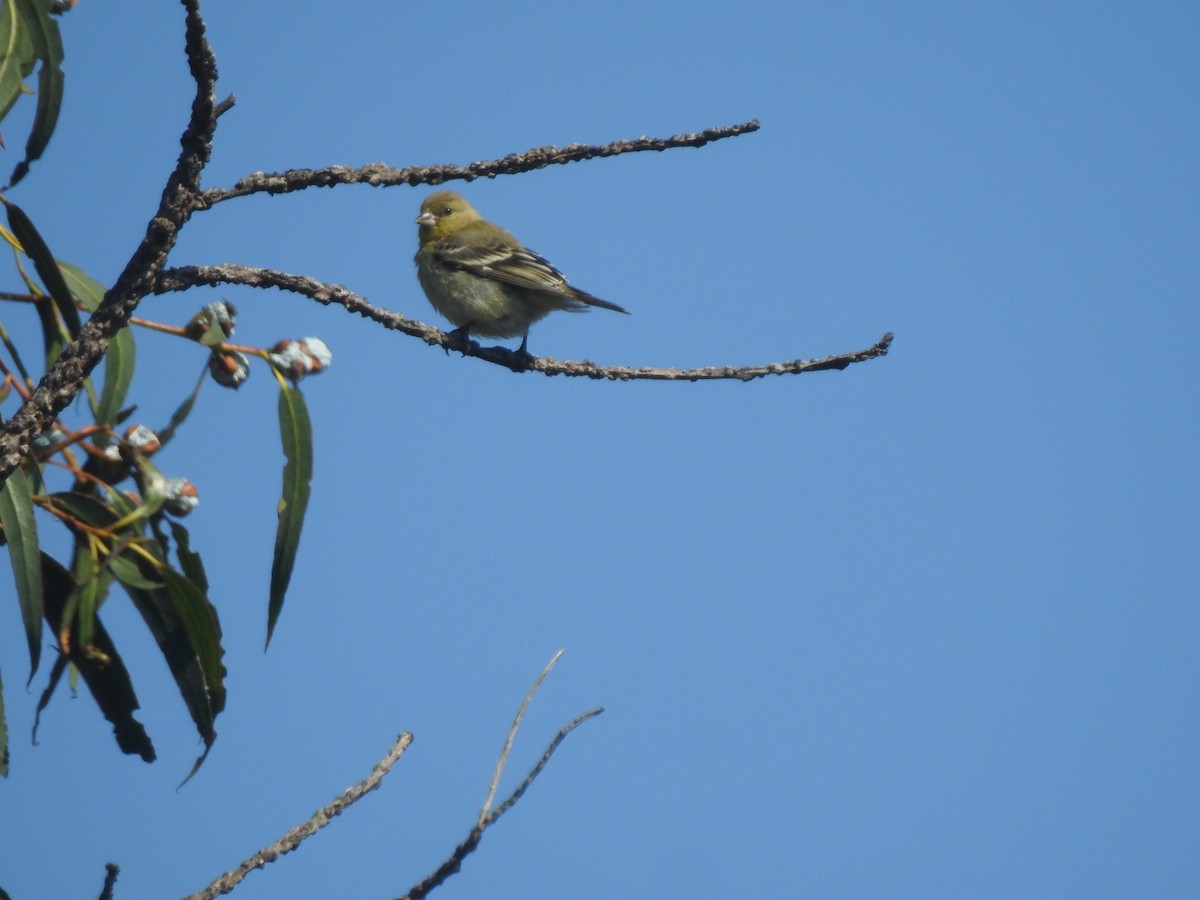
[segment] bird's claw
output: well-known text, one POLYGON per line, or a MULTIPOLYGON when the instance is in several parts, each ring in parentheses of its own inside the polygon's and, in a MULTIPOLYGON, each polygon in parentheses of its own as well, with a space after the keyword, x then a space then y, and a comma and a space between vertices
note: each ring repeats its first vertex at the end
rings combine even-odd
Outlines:
POLYGON ((469 338, 469 330, 470 326, 469 324, 445 333, 448 339, 443 348, 447 356, 451 350, 457 350, 464 353, 473 348, 478 349, 478 344, 469 338))

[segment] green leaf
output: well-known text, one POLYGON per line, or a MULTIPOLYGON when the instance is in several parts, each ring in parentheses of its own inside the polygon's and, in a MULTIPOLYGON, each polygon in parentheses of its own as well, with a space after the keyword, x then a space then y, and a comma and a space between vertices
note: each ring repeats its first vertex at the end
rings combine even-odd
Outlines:
MULTIPOLYGON (((105 380, 101 395, 97 400, 91 377, 84 384, 93 416, 98 424, 114 426, 120 413, 120 407, 126 397, 133 373, 135 360, 135 348, 132 329, 122 328, 112 338, 105 356, 104 376, 105 380)), ((106 288, 79 268, 59 260, 57 264, 71 293, 90 311, 94 312, 102 302, 106 288)), ((100 432, 92 440, 102 448, 111 443, 108 433, 100 432)))
POLYGON ((0 777, 7 777, 9 773, 9 761, 8 732, 7 723, 4 706, 3 687, 3 680, 0 676, 0 777))
POLYGON ((3 525, 31 658, 30 681, 36 672, 40 659, 44 597, 37 530, 33 512, 32 493, 32 478, 23 468, 17 468, 9 476, 0 491, 0 524, 3 525))
POLYGON ((88 525, 98 528, 109 528, 119 517, 118 512, 93 495, 76 492, 55 492, 48 497, 55 507, 64 511, 88 525))
POLYGON ((201 558, 198 552, 192 550, 190 544, 190 536, 186 528, 180 523, 174 520, 168 520, 177 548, 176 552, 180 563, 181 572, 191 581, 207 596, 209 588, 208 582, 201 558))
POLYGON ((26 144, 26 156, 15 168, 9 182, 10 186, 17 184, 26 174, 31 163, 42 155, 54 131, 61 107, 65 77, 62 66, 64 55, 58 24, 50 18, 47 3, 34 0, 18 0, 22 15, 27 25, 34 54, 42 63, 39 73, 38 99, 33 126, 26 144))
POLYGON ((37 746, 37 733, 40 726, 40 718, 42 713, 48 706, 69 663, 67 655, 59 655, 55 660, 47 680, 47 685, 40 695, 35 711, 35 717, 32 729, 32 745, 37 746))
POLYGON ((139 557, 137 564, 144 578, 151 581, 158 577, 165 583, 162 588, 144 589, 122 582, 124 588, 149 628, 175 680, 181 696, 206 747, 210 747, 215 739, 214 720, 225 704, 224 669, 221 663, 220 627, 215 609, 199 589, 180 574, 166 566, 156 567, 139 557))
POLYGON ((38 299, 34 305, 42 331, 45 369, 49 370, 63 350, 66 344, 63 338, 60 325, 51 299, 43 297, 38 299))
POLYGON ((60 260, 58 266, 64 278, 71 293, 81 301, 89 311, 94 312, 99 306, 106 292, 106 288, 78 267, 60 260))
POLYGON ((313 468, 313 446, 311 422, 302 393, 292 387, 281 387, 278 407, 282 442, 286 461, 283 473, 283 491, 278 506, 278 523, 271 575, 266 645, 269 645, 292 573, 310 493, 313 468))
POLYGON ((120 555, 109 558, 109 567, 115 577, 121 584, 147 590, 154 590, 164 587, 163 579, 153 580, 144 576, 136 563, 130 556, 120 555))
MULTIPOLYGON (((104 358, 104 383, 100 397, 93 410, 97 423, 110 426, 117 425, 133 377, 136 360, 136 348, 133 330, 127 327, 118 331, 113 337, 104 358)), ((59 261, 58 265, 72 294, 80 300, 88 310, 95 311, 102 301, 106 291, 105 287, 76 266, 59 261)), ((109 443, 108 434, 96 434, 95 442, 102 447, 109 443)))
POLYGON ((222 662, 221 630, 215 608, 197 585, 172 568, 164 568, 162 572, 167 590, 186 629, 207 685, 214 717, 225 709, 226 691, 224 685, 225 668, 222 662))
MULTIPOLYGON (((70 661, 79 672, 105 718, 111 723, 118 746, 124 753, 138 755, 146 762, 153 762, 156 755, 152 744, 141 723, 132 716, 139 707, 128 671, 102 623, 97 619, 94 624, 94 632, 90 653, 79 645, 77 636, 73 636, 69 649, 70 661)), ((70 573, 54 559, 43 553, 41 557, 43 578, 46 584, 46 619, 56 632, 61 626, 65 600, 77 586, 70 573)), ((66 659, 58 657, 65 665, 66 659)))
POLYGON ((207 365, 202 370, 200 377, 191 393, 175 411, 166 427, 157 431, 161 447, 165 446, 174 436, 177 429, 186 419, 190 413, 198 397, 200 391, 207 378, 207 365))
POLYGON ((4 200, 10 228, 22 245, 27 256, 31 259, 38 274, 60 313, 72 340, 78 336, 81 327, 79 317, 65 279, 47 245, 25 212, 18 206, 10 201, 4 200))
POLYGON ((23 92, 22 80, 32 72, 35 56, 30 34, 22 12, 18 7, 19 0, 0 0, 0 119, 4 118, 23 92))
POLYGON ((78 632, 79 644, 85 648, 90 645, 93 635, 94 618, 103 584, 101 569, 90 553, 87 541, 77 535, 75 545, 75 553, 72 568, 72 574, 77 586, 72 596, 67 599, 63 617, 68 626, 74 621, 78 632))

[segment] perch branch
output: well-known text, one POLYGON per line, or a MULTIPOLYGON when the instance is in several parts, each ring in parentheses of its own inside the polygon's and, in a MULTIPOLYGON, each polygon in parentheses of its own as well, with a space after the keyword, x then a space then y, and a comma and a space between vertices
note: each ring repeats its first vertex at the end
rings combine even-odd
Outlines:
POLYGON ((449 165, 408 167, 399 169, 378 162, 357 168, 334 166, 318 169, 298 169, 275 173, 256 172, 240 180, 232 188, 210 189, 204 192, 203 197, 208 206, 239 196, 257 193, 281 194, 314 187, 329 187, 341 184, 367 184, 375 187, 403 185, 437 185, 453 180, 473 181, 478 178, 522 173, 554 165, 636 152, 657 151, 683 147, 701 147, 708 143, 757 131, 760 127, 757 119, 731 126, 710 128, 696 133, 679 134, 666 138, 643 137, 631 140, 620 140, 602 145, 572 144, 566 147, 544 146, 494 160, 476 162, 466 166, 449 165))
POLYGON ((344 792, 327 806, 316 811, 308 820, 293 828, 277 841, 255 853, 233 870, 222 875, 201 891, 188 896, 185 900, 210 900, 231 891, 252 871, 263 867, 296 848, 303 841, 330 823, 332 819, 367 793, 379 787, 383 778, 412 743, 413 737, 411 733, 401 733, 386 755, 374 767, 372 771, 364 780, 344 792))
POLYGON ((686 369, 647 367, 604 366, 588 361, 561 361, 546 357, 530 359, 504 347, 496 346, 483 347, 474 341, 465 342, 457 337, 398 313, 376 307, 363 297, 339 285, 320 282, 309 277, 260 268, 225 264, 214 266, 172 268, 161 271, 153 288, 157 294, 186 290, 191 287, 237 284, 261 288, 275 288, 300 294, 325 305, 335 304, 380 324, 387 329, 400 331, 425 342, 519 372, 537 371, 548 376, 558 375, 623 381, 640 380, 692 381, 730 379, 748 381, 770 375, 783 375, 846 368, 850 365, 886 355, 893 339, 891 332, 866 349, 809 360, 801 359, 750 366, 720 366, 686 369))

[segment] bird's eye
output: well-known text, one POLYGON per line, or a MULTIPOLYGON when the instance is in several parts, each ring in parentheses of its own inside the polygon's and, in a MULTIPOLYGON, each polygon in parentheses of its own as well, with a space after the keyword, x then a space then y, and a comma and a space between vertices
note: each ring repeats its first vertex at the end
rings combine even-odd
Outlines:
POLYGON ((445 216, 449 215, 452 213, 452 209, 449 207, 445 207, 442 211, 442 215, 445 216))

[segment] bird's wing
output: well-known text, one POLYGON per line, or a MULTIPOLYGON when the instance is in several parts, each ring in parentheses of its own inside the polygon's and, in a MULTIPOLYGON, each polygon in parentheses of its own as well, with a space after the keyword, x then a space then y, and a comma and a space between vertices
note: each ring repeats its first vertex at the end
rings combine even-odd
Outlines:
POLYGON ((484 242, 442 242, 435 248, 435 257, 444 265, 529 290, 570 293, 570 289, 564 276, 544 258, 520 246, 513 246, 497 238, 484 242))
POLYGON ((553 295, 564 309, 580 310, 592 305, 625 312, 623 308, 570 286, 563 274, 544 258, 518 244, 515 240, 507 241, 498 236, 487 235, 484 239, 476 238, 454 242, 444 241, 439 243, 434 252, 436 260, 443 265, 523 289, 553 295))

